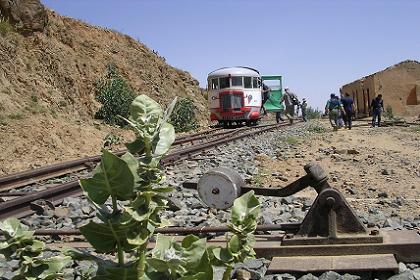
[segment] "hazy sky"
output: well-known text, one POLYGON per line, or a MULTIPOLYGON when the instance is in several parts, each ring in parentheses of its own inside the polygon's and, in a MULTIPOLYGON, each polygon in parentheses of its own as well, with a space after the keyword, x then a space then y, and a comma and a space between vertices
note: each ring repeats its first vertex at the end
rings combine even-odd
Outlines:
POLYGON ((420 0, 328 0, 286 1, 276 0, 216 0, 212 1, 186 0, 152 0, 148 1, 120 0, 41 0, 50 8, 61 14, 82 20, 91 24, 108 27, 129 35, 139 40, 165 57, 169 64, 189 72, 200 81, 200 86, 205 87, 207 74, 215 69, 226 66, 244 65, 259 69, 262 75, 280 75, 284 77, 283 84, 291 88, 300 98, 307 97, 309 105, 322 107, 329 94, 338 91, 341 85, 385 68, 406 59, 420 60, 420 0))

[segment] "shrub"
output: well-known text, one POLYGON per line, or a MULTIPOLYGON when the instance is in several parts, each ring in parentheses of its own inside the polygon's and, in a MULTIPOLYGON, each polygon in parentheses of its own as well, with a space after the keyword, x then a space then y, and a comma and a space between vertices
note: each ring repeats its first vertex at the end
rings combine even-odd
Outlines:
POLYGON ((118 116, 127 118, 129 114, 129 109, 131 102, 135 99, 135 94, 120 74, 114 65, 108 65, 108 73, 96 83, 96 100, 104 105, 95 113, 95 118, 102 119, 107 123, 121 126, 125 126, 125 121, 118 116))
POLYGON ((308 107, 306 111, 308 121, 310 119, 320 119, 323 113, 321 110, 315 108, 309 107, 308 107))
POLYGON ((178 101, 175 106, 173 113, 171 117, 170 122, 174 127, 176 132, 186 132, 197 128, 197 123, 195 113, 195 106, 192 100, 188 98, 183 98, 178 101))
POLYGON ((394 119, 393 111, 391 106, 389 104, 388 107, 387 105, 384 113, 384 117, 388 119, 394 119))
POLYGON ((6 36, 9 33, 13 31, 13 27, 7 18, 6 20, 5 18, 0 16, 0 33, 2 36, 6 36))

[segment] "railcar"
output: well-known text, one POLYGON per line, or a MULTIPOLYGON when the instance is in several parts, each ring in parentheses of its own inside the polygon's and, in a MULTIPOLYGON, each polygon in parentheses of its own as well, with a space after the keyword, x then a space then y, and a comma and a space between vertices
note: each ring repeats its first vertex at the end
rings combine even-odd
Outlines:
POLYGON ((247 67, 237 66, 239 67, 227 67, 218 69, 208 74, 208 98, 210 114, 210 120, 216 121, 225 126, 235 123, 240 124, 245 122, 247 125, 256 124, 261 117, 261 107, 262 103, 261 86, 261 76, 258 70, 247 67))

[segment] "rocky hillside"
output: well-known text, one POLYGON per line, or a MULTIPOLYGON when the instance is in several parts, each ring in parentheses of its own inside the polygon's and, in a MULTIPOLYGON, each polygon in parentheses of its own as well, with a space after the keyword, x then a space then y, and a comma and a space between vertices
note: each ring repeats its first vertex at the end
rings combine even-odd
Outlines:
POLYGON ((8 18, 13 29, 4 29, 5 21, 2 22, 4 32, 0 32, 0 132, 3 137, 0 138, 0 174, 27 168, 33 166, 97 153, 104 136, 110 133, 127 136, 129 132, 109 127, 92 118, 100 105, 95 100, 95 82, 104 75, 109 64, 115 64, 119 71, 137 93, 147 94, 165 106, 176 96, 190 97, 194 100, 201 125, 205 124, 207 119, 206 102, 196 80, 187 72, 172 67, 161 57, 141 43, 125 35, 104 28, 94 27, 73 19, 61 16, 43 7, 38 0, 14 1, 0 0, 1 18, 8 18))

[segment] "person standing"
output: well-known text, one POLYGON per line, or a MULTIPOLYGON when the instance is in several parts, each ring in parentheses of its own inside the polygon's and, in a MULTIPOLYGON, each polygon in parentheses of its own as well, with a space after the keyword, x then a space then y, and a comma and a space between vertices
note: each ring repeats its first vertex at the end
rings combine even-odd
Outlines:
POLYGON ((335 94, 330 94, 330 98, 327 102, 325 109, 326 114, 330 115, 329 116, 329 120, 334 130, 336 130, 339 128, 339 124, 340 112, 344 112, 342 113, 345 114, 345 112, 341 103, 339 99, 335 94))
POLYGON ((341 100, 341 102, 343 106, 345 112, 344 117, 345 126, 350 130, 352 127, 352 118, 354 110, 354 102, 353 100, 348 93, 345 93, 345 95, 341 100))
POLYGON ((295 94, 290 91, 289 88, 285 88, 285 92, 282 96, 280 100, 280 103, 284 102, 285 104, 285 112, 286 116, 291 124, 293 124, 293 118, 295 113, 295 109, 294 107, 298 102, 298 100, 295 94))
POLYGON ((306 113, 307 107, 307 103, 305 98, 302 99, 301 108, 302 118, 304 122, 307 122, 306 113))
POLYGON ((267 84, 262 83, 262 109, 264 113, 264 115, 267 115, 267 112, 264 106, 264 104, 268 101, 270 94, 271 89, 266 85, 267 84))
POLYGON ((376 121, 377 118, 378 120, 378 127, 380 127, 381 117, 384 107, 383 103, 382 94, 379 94, 377 97, 372 100, 371 105, 372 115, 373 113, 372 122, 372 127, 375 127, 376 121))

